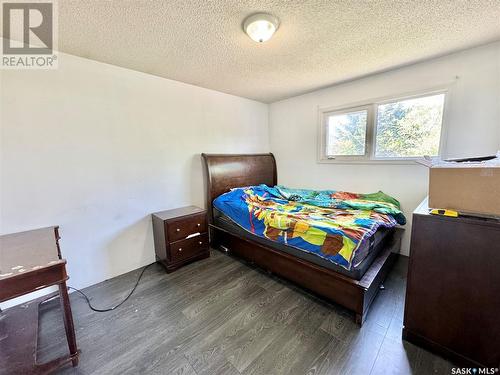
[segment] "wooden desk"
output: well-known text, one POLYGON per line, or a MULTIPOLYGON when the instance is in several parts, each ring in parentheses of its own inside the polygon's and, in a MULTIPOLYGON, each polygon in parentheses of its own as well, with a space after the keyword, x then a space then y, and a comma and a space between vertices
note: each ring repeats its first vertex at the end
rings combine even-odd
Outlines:
POLYGON ((67 275, 65 267, 66 261, 61 258, 59 243, 58 227, 49 227, 30 231, 0 236, 0 302, 20 296, 49 286, 58 285, 61 306, 69 350, 69 355, 51 361, 43 364, 38 364, 36 359, 38 322, 38 305, 42 299, 37 300, 5 310, 0 316, 0 374, 47 374, 70 362, 77 367, 79 352, 77 348, 70 303, 66 285, 67 275))

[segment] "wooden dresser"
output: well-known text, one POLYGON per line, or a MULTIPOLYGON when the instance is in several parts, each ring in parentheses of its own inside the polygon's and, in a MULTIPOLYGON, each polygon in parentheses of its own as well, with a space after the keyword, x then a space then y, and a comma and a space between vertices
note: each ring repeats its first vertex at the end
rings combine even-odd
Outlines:
POLYGON ((404 319, 403 337, 409 341, 445 356, 458 364, 475 367, 480 366, 495 368, 500 367, 500 221, 473 217, 460 217, 456 218, 437 216, 428 214, 427 199, 414 211, 413 218, 409 266, 404 319))
POLYGON ((193 206, 185 207, 163 211, 152 214, 153 230, 156 259, 166 267, 167 272, 171 272, 188 263, 196 260, 209 257, 209 243, 207 229, 206 211, 200 208, 193 206))

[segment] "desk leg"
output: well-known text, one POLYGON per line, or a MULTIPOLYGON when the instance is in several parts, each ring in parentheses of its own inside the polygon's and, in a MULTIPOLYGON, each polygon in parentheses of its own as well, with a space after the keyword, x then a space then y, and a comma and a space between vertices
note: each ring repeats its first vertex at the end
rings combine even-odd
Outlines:
POLYGON ((66 284, 67 283, 63 282, 59 284, 59 289, 61 308, 63 312, 63 317, 69 350, 72 358, 72 363, 73 367, 78 366, 78 352, 72 314, 70 302, 66 284))

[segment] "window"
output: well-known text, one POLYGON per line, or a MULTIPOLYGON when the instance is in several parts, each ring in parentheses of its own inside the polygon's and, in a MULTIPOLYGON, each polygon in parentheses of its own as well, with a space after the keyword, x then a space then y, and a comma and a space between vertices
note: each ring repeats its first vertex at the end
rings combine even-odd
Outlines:
POLYGON ((439 152, 440 139, 444 104, 444 94, 439 94, 430 96, 391 102, 378 105, 377 110, 375 154, 376 158, 385 157, 420 157, 426 155, 433 156, 437 156, 439 152))
POLYGON ((366 149, 366 130, 367 126, 368 110, 364 110, 342 113, 335 113, 328 115, 327 128, 327 155, 332 156, 336 155, 349 156, 354 156, 365 155, 366 149))
POLYGON ((440 149, 445 97, 446 93, 442 91, 418 96, 379 101, 361 106, 337 110, 321 110, 320 139, 320 160, 355 161, 382 160, 403 160, 414 159, 425 155, 436 156, 440 154, 440 149))

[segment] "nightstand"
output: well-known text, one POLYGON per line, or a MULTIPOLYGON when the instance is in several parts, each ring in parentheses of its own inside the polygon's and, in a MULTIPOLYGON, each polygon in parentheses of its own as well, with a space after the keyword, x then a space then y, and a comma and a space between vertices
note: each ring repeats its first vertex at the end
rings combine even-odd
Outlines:
POLYGON ((209 257, 209 242, 207 230, 207 222, 206 211, 198 207, 191 206, 158 212, 152 214, 153 230, 156 259, 164 265, 168 273, 172 272, 186 264, 197 260, 209 257))

